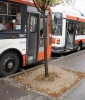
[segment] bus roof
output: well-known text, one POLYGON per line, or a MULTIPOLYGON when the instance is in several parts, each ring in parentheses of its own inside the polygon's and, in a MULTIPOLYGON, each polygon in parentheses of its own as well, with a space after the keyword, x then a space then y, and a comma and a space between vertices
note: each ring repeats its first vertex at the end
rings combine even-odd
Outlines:
POLYGON ((81 14, 70 6, 68 5, 69 6, 57 5, 53 7, 51 7, 52 12, 58 12, 70 14, 76 15, 80 15, 81 17, 81 14))
POLYGON ((65 7, 61 5, 57 5, 59 6, 51 7, 52 13, 62 13, 64 19, 65 18, 75 20, 85 22, 85 16, 83 16, 77 11, 69 7, 65 7))

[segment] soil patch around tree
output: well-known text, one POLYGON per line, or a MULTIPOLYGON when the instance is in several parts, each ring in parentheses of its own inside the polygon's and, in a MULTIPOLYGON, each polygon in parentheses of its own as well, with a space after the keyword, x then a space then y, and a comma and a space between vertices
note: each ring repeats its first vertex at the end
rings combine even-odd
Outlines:
POLYGON ((45 72, 44 69, 44 65, 41 66, 43 67, 39 67, 23 73, 12 78, 15 81, 19 83, 24 85, 24 86, 32 89, 37 91, 38 92, 42 92, 51 96, 52 97, 57 98, 67 91, 68 90, 70 89, 82 79, 85 77, 85 73, 73 71, 65 69, 60 68, 56 66, 54 66, 50 64, 48 65, 49 67, 49 77, 47 78, 43 75, 45 75, 44 72, 45 72))

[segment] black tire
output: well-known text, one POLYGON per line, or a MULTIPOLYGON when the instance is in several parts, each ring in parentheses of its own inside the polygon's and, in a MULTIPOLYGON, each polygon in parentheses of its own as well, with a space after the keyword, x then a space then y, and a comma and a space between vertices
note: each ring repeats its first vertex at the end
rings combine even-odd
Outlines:
POLYGON ((82 48, 82 43, 80 42, 77 47, 77 52, 81 50, 82 48))
POLYGON ((17 53, 10 51, 11 52, 7 52, 3 54, 0 58, 0 76, 7 76, 15 73, 15 71, 16 73, 18 69, 20 64, 19 55, 18 57, 17 53))

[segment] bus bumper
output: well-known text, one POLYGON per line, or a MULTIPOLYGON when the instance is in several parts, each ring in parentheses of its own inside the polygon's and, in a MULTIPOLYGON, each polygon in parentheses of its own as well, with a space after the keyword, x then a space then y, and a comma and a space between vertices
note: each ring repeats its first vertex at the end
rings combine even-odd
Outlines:
POLYGON ((65 51, 65 47, 52 47, 52 48, 51 52, 54 53, 65 53, 66 49, 65 51))

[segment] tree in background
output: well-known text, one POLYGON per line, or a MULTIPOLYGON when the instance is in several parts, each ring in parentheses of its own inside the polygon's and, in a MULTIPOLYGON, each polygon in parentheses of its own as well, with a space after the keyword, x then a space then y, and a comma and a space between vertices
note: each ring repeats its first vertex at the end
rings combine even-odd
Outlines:
POLYGON ((45 16, 45 12, 48 6, 50 6, 55 3, 59 4, 59 3, 67 1, 65 0, 33 0, 34 3, 36 7, 41 14, 43 19, 43 26, 44 40, 44 58, 45 72, 45 77, 48 77, 49 76, 48 67, 47 53, 47 38, 46 25, 45 16))

